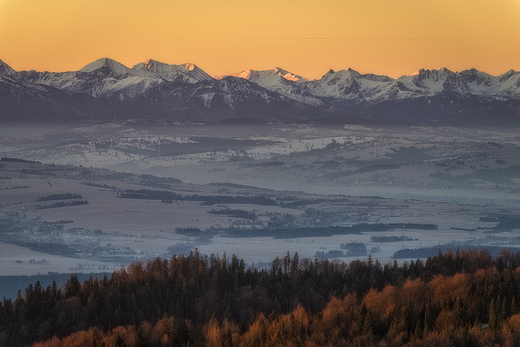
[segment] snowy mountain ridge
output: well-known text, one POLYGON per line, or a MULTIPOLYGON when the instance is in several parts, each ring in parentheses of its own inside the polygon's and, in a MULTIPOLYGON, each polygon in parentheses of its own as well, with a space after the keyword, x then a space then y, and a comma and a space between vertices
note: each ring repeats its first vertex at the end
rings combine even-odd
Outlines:
MULTIPOLYGON (((310 80, 281 68, 277 67, 270 70, 245 70, 229 76, 243 78, 262 87, 299 101, 313 105, 321 104, 319 98, 332 98, 371 103, 385 100, 438 95, 444 92, 457 92, 462 94, 491 97, 520 99, 520 72, 512 70, 498 76, 493 76, 475 69, 453 72, 446 68, 434 70, 421 69, 415 74, 402 76, 396 79, 384 75, 362 74, 352 69, 327 72, 321 79, 310 80)), ((98 97, 106 97, 119 92, 126 98, 135 96, 163 82, 197 83, 226 77, 226 75, 213 77, 192 63, 172 65, 149 59, 129 68, 109 58, 101 58, 85 66, 76 72, 64 72, 60 73, 28 71, 16 72, 0 60, 0 74, 11 75, 23 80, 55 87, 66 91, 86 93, 98 97), (133 94, 123 91, 133 85, 133 94)))
MULTIPOLYGON (((250 113, 274 112, 273 105, 287 113, 295 114, 325 112, 356 114, 403 112, 419 112, 435 116, 433 109, 442 114, 472 112, 493 112, 520 113, 520 76, 520 72, 511 70, 497 77, 474 69, 457 72, 444 68, 434 70, 422 69, 413 74, 394 78, 382 75, 362 74, 352 69, 327 72, 321 79, 311 80, 278 67, 270 70, 244 70, 232 75, 213 77, 193 63, 173 65, 149 59, 130 68, 110 58, 100 58, 77 71, 61 72, 16 71, 0 60, 0 87, 6 92, 0 95, 0 115, 3 99, 15 98, 8 103, 15 105, 16 94, 25 87, 25 95, 33 95, 39 91, 38 86, 50 87, 68 95, 87 95, 97 100, 108 101, 117 108, 121 106, 134 108, 136 113, 171 115, 191 109, 222 110, 250 113), (433 101, 437 108, 431 106, 433 101)), ((47 98, 38 96, 39 103, 47 98)))

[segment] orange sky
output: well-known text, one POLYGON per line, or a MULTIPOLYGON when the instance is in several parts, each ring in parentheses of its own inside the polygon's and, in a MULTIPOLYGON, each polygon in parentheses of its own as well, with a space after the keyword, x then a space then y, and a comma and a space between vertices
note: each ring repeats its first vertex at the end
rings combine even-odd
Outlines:
POLYGON ((345 69, 350 67, 362 73, 385 74, 394 77, 412 73, 421 68, 447 68, 458 71, 474 67, 497 76, 511 69, 520 70, 520 0, 197 0, 190 1, 168 0, 0 0, 0 59, 16 70, 36 70, 59 71, 77 70, 100 57, 109 57, 130 67, 148 58, 172 64, 194 63, 210 74, 229 74, 250 68, 260 70, 280 67, 308 78, 319 78, 330 69, 345 69))

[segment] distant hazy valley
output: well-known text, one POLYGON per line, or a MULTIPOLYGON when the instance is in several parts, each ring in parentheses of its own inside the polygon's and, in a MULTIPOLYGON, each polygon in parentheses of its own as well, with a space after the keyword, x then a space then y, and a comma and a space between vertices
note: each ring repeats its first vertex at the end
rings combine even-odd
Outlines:
POLYGON ((501 247, 518 248, 520 220, 518 213, 520 177, 519 137, 514 129, 496 131, 449 127, 330 125, 230 125, 142 122, 120 122, 79 125, 30 127, 26 125, 4 125, 0 131, 0 199, 2 220, 1 251, 2 275, 47 273, 112 271, 134 260, 189 253, 197 248, 203 254, 233 254, 256 266, 265 266, 274 258, 298 252, 301 257, 335 258, 347 261, 371 256, 384 262, 422 258, 450 249, 481 247, 497 253, 501 247))

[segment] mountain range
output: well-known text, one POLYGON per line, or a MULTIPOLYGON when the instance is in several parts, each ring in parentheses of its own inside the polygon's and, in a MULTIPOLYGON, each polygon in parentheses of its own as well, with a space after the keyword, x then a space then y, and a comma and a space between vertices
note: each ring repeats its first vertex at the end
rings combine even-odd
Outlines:
POLYGON ((396 79, 386 76, 360 73, 352 69, 327 72, 321 79, 311 80, 279 68, 261 71, 245 70, 233 75, 212 76, 193 64, 170 65, 150 59, 129 68, 111 59, 101 58, 76 71, 60 72, 16 71, 0 60, 0 121, 66 121, 128 119, 170 119, 184 121, 218 121, 232 119, 246 119, 260 121, 316 121, 352 119, 417 124, 438 124, 499 125, 520 124, 520 72, 511 70, 498 77, 473 69, 455 73, 445 68, 435 70, 419 70, 416 74, 402 76, 396 79))

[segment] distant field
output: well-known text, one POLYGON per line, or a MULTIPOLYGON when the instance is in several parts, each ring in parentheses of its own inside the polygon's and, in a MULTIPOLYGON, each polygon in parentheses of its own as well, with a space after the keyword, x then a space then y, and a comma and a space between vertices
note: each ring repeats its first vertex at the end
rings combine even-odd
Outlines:
POLYGON ((116 269, 133 261, 188 253, 197 248, 204 254, 235 254, 249 263, 263 266, 276 257, 282 257, 289 251, 311 259, 318 255, 339 256, 345 261, 372 256, 384 263, 392 261, 398 251, 430 248, 436 254, 435 247, 517 247, 518 224, 499 228, 499 217, 518 218, 520 202, 520 138, 514 130, 485 130, 442 127, 370 127, 358 125, 330 126, 288 124, 253 126, 238 125, 168 124, 164 125, 121 123, 33 129, 25 133, 22 127, 0 128, 0 190, 0 275, 103 271, 116 269), (321 233, 325 230, 363 225, 399 225, 386 230, 367 229, 351 233, 321 233), (341 251, 340 244, 363 243, 367 253, 341 251), (432 231, 407 227, 412 224, 437 226, 432 231), (396 243, 392 237, 404 237, 396 243))

